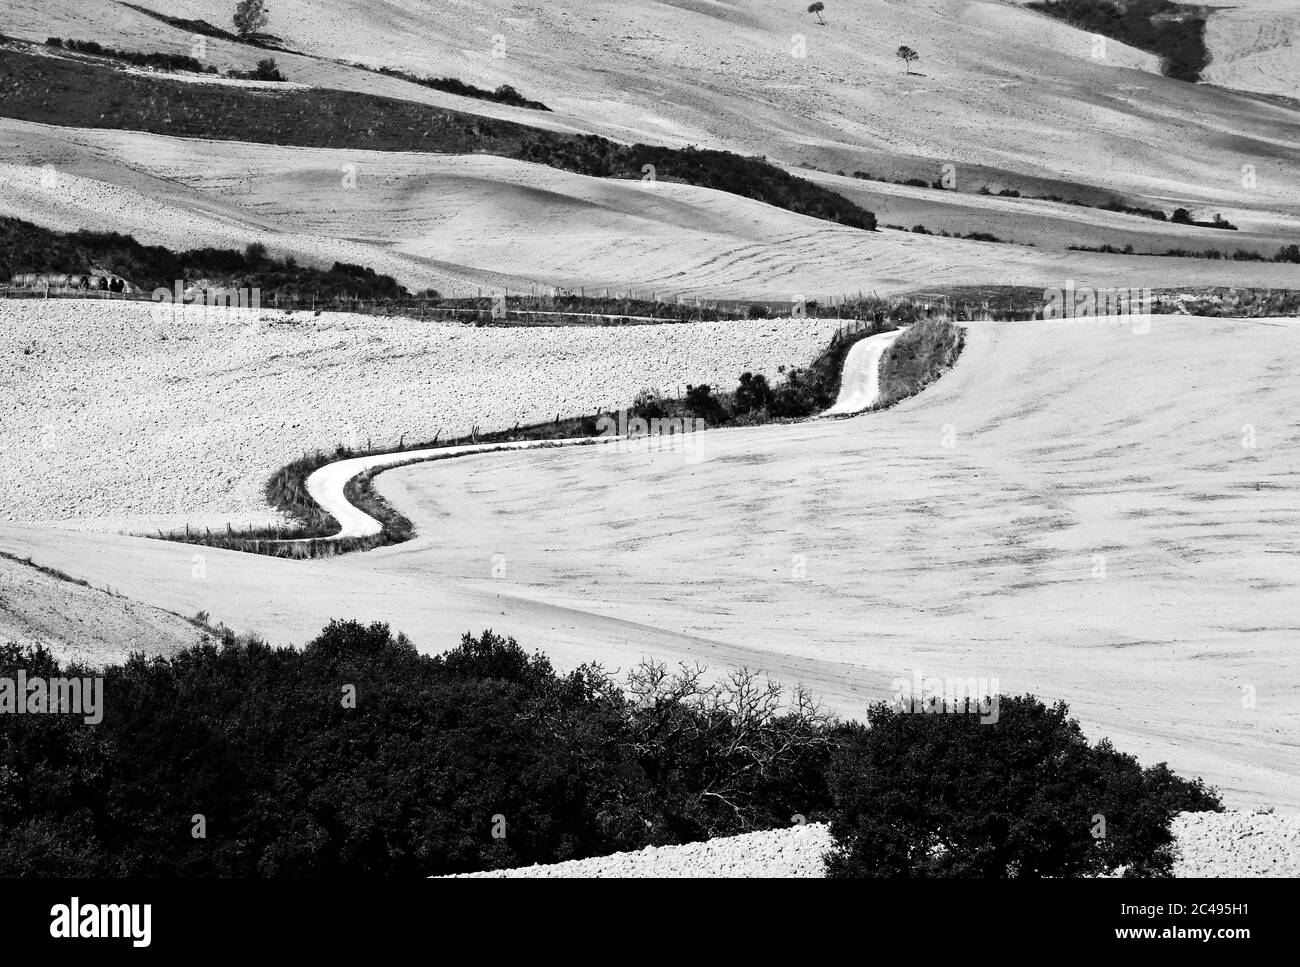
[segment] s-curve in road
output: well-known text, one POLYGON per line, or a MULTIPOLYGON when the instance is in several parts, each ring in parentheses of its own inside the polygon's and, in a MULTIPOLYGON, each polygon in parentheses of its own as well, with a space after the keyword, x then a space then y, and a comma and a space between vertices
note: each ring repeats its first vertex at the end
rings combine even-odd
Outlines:
POLYGON ((879 395, 880 385, 880 365, 884 354, 905 330, 899 329, 867 337, 854 344, 846 355, 839 396, 835 404, 822 415, 827 416, 837 416, 858 413, 874 405, 879 395))
POLYGON ((382 524, 349 502, 345 491, 348 482, 359 475, 373 470, 411 463, 505 450, 551 447, 608 442, 615 438, 572 438, 559 440, 533 440, 430 448, 371 455, 338 461, 318 469, 308 477, 307 486, 310 497, 340 524, 340 531, 329 539, 333 540, 370 537, 382 533, 382 524))
MULTIPOLYGON (((307 486, 310 497, 340 524, 340 531, 329 539, 334 540, 375 536, 382 532, 382 524, 348 501, 346 490, 348 482, 363 473, 405 464, 499 451, 609 442, 609 438, 572 438, 560 440, 536 440, 430 448, 371 455, 338 461, 318 469, 309 476, 307 486)), ((879 372, 882 356, 904 330, 900 329, 867 337, 851 347, 845 360, 840 393, 836 404, 823 415, 845 415, 863 411, 875 403, 879 393, 879 372)))

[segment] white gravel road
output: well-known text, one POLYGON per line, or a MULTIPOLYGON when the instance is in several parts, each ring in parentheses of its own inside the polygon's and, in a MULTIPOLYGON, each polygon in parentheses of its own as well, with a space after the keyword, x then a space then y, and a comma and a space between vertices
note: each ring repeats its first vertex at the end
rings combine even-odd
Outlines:
POLYGON ((576 438, 560 440, 535 440, 421 449, 373 455, 337 461, 314 472, 308 477, 307 488, 312 499, 339 523, 340 529, 331 539, 368 537, 382 533, 382 524, 349 502, 345 494, 347 483, 357 476, 370 470, 438 459, 445 459, 504 450, 580 445, 595 445, 599 443, 614 442, 615 438, 576 438))
POLYGON ((879 396, 880 380, 880 364, 885 353, 905 330, 899 329, 868 337, 854 344, 846 355, 840 391, 836 404, 825 412, 824 416, 848 415, 864 411, 874 404, 879 396))
MULTIPOLYGON (((353 458, 332 463, 312 473, 307 480, 308 491, 314 501, 339 523, 340 529, 333 539, 370 537, 382 532, 382 524, 350 503, 345 495, 348 482, 360 474, 375 469, 436 459, 446 459, 495 451, 592 444, 591 438, 550 441, 529 441, 423 449, 353 458)), ((865 338, 852 346, 845 359, 841 389, 836 404, 824 415, 847 415, 863 411, 873 405, 878 397, 880 364, 884 354, 902 333, 901 329, 865 338)), ((597 443, 613 442, 612 438, 601 438, 597 443)))

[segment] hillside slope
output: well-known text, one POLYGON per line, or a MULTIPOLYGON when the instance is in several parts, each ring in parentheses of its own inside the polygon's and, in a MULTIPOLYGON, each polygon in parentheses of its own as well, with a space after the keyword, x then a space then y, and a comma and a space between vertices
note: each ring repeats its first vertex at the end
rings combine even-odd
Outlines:
POLYGON ((194 626, 175 615, 99 588, 82 586, 11 558, 0 556, 0 643, 47 649, 61 661, 99 665, 123 660, 130 653, 137 652, 149 657, 170 654, 200 642, 202 635, 194 626))
POLYGON ((206 549, 207 579, 190 580, 191 545, 0 525, 0 547, 182 614, 208 610, 215 618, 286 643, 308 641, 331 615, 390 621, 426 650, 442 651, 464 630, 491 628, 542 650, 564 667, 591 660, 623 668, 646 656, 761 668, 789 683, 802 681, 840 713, 857 717, 910 675, 998 678, 999 689, 1067 700, 1093 738, 1109 734, 1122 749, 1221 785, 1229 804, 1300 808, 1300 766, 1289 723, 1300 693, 1292 646, 1300 620, 1294 493, 1300 323, 1160 317, 1145 335, 1115 324, 974 324, 957 367, 924 393, 883 412, 847 420, 710 431, 699 463, 674 455, 591 448, 471 457, 391 471, 377 478, 378 490, 416 523, 415 541, 332 561, 292 562, 206 549))
POLYGON ((1212 60, 1202 77, 1205 81, 1226 87, 1300 98, 1300 9, 1289 0, 1234 0, 1233 3, 1211 9, 1206 29, 1206 41, 1212 60))
MULTIPOLYGON (((677 184, 599 179, 496 157, 298 148, 185 139, 124 132, 60 128, 0 119, 0 140, 10 164, 0 164, 0 211, 53 228, 81 227, 129 232, 145 242, 183 248, 202 243, 241 248, 250 241, 327 266, 336 259, 370 266, 418 289, 433 287, 446 294, 552 286, 740 298, 836 297, 860 291, 885 293, 943 284, 1009 284, 1058 287, 1071 278, 1107 286, 1246 285, 1300 288, 1300 273, 1294 265, 1112 256, 1050 248, 948 239, 890 231, 864 232, 796 214, 720 191, 677 184), (46 163, 55 168, 55 183, 43 182, 46 163)), ((940 207, 907 213, 936 228, 994 224, 1002 216, 1013 239, 1124 240, 1141 231, 1143 251, 1247 242, 1246 234, 1164 225, 1147 219, 1028 201, 1013 213, 1010 199, 959 196, 913 203, 940 207), (988 218, 958 215, 957 203, 968 197, 988 218)), ((833 189, 868 206, 887 196, 861 180, 817 176, 833 189)), ((1290 222, 1274 215, 1254 238, 1265 251, 1274 251, 1290 222)))
MULTIPOLYGON (((1217 157, 1251 139, 1251 152, 1293 167, 1295 159, 1272 149, 1278 123, 1295 127, 1295 119, 1259 103, 1159 77, 1154 56, 1109 41, 1104 58, 1094 58, 1090 35, 1011 3, 970 0, 867 0, 828 9, 825 27, 789 0, 688 0, 631 6, 612 0, 524 5, 507 0, 429 4, 418 0, 283 0, 274 5, 271 32, 315 61, 279 54, 295 81, 425 98, 451 97, 334 64, 334 60, 400 68, 422 75, 448 75, 489 88, 506 82, 554 107, 555 115, 511 109, 504 115, 533 124, 572 125, 620 139, 725 147, 793 162, 832 162, 837 152, 924 157, 1017 170, 1055 171, 1085 181, 1101 175, 1120 189, 1179 172, 1175 181, 1199 185, 1217 157), (916 73, 905 77, 894 51, 903 42, 922 52, 916 73), (1162 148, 1179 143, 1177 155, 1162 148)), ((17 0, 5 32, 28 39, 89 34, 116 46, 190 52, 194 35, 159 23, 110 0, 17 0)), ((178 0, 166 6, 167 14, 228 26, 230 4, 223 0, 178 0)), ((266 56, 254 49, 208 39, 207 56, 215 63, 266 56)), ((445 103, 495 116, 498 106, 454 97, 445 103)))
MULTIPOLYGON (((18 171, 4 202, 49 227, 73 228, 120 218, 149 241, 252 237, 316 262, 340 258, 447 291, 533 283, 788 298, 795 293, 931 287, 937 282, 1053 283, 1096 274, 1115 284, 1177 285, 1200 280, 1252 285, 1300 284, 1293 267, 1099 261, 1064 254, 1068 244, 1133 246, 1139 251, 1242 247, 1270 254, 1300 233, 1300 111, 1280 101, 1163 78, 1150 55, 1111 41, 1097 59, 1088 34, 1008 2, 867 0, 828 11, 826 26, 787 0, 685 0, 632 7, 609 1, 545 4, 331 0, 286 0, 273 6, 271 30, 290 52, 273 52, 291 81, 382 95, 550 129, 671 145, 692 144, 766 156, 882 214, 882 223, 994 235, 1022 246, 961 245, 928 238, 861 239, 730 198, 632 182, 595 185, 515 163, 346 151, 332 155, 194 143, 3 122, 7 160, 97 181, 52 198, 21 191, 34 174, 18 171), (353 61, 460 79, 489 89, 505 82, 555 108, 551 114, 450 95, 347 65, 353 61), (1242 232, 1212 231, 1044 202, 980 196, 980 188, 1190 211, 1200 219, 1220 212, 1242 232), (944 164, 952 166, 957 192, 900 188, 832 175, 865 170, 890 179, 939 179, 944 164), (922 52, 914 73, 905 74, 893 51, 904 42, 922 52), (359 185, 348 194, 340 185, 347 166, 359 166, 359 185), (155 201, 169 210, 144 216, 155 201)), ((202 54, 209 63, 249 68, 267 50, 192 34, 112 0, 17 0, 2 31, 35 42, 56 34, 130 49, 202 54)), ((227 26, 226 0, 179 0, 165 13, 227 26)), ((1290 50, 1281 27, 1270 50, 1290 50)))

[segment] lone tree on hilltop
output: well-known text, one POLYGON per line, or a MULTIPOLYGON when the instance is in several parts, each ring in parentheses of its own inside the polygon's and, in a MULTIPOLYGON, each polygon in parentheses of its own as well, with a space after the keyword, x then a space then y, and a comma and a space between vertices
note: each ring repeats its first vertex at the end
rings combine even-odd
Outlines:
POLYGON ((825 23, 821 16, 825 4, 819 1, 809 5, 808 12, 816 14, 820 23, 824 25, 825 23))
POLYGON ((232 19, 237 32, 240 37, 246 39, 251 37, 266 27, 269 21, 269 16, 266 6, 266 0, 239 0, 232 19))
POLYGON ((920 58, 919 54, 913 49, 906 45, 901 45, 895 55, 904 60, 906 71, 910 75, 910 63, 920 58))

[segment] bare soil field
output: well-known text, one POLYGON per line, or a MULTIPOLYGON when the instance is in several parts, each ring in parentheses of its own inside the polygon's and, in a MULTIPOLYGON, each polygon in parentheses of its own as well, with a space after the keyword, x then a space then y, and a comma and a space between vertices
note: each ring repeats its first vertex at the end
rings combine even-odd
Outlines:
POLYGON ((261 491, 269 475, 305 451, 412 443, 484 429, 498 429, 627 404, 647 386, 676 394, 691 381, 730 386, 747 370, 775 375, 779 366, 804 366, 824 348, 837 324, 831 319, 549 329, 513 329, 342 314, 255 312, 202 307, 70 300, 0 300, 0 402, 7 459, 0 473, 4 519, 54 521, 79 527, 149 533, 187 525, 218 527, 277 521, 261 491))

